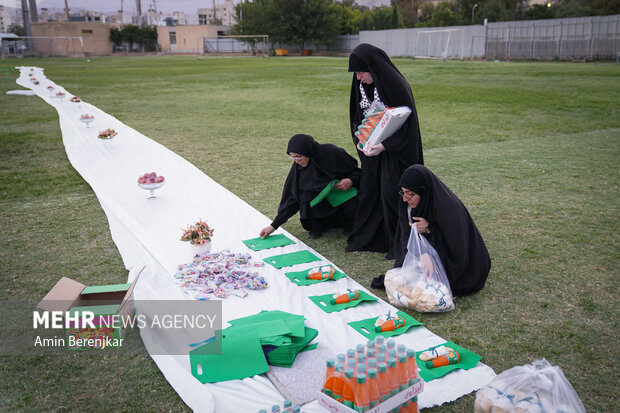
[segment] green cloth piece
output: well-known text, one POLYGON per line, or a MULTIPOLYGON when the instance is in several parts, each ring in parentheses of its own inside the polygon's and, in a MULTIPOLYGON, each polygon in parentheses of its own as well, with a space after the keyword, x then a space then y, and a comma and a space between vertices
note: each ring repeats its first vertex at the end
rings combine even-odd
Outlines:
POLYGON ((280 346, 267 353, 268 363, 275 366, 290 367, 292 366, 298 353, 302 351, 306 351, 309 344, 318 334, 318 330, 307 327, 305 327, 305 333, 303 337, 293 337, 291 343, 286 345, 280 346))
POLYGON ((92 286, 88 286, 83 289, 81 294, 103 293, 112 292, 123 291, 127 291, 131 287, 131 283, 126 283, 124 284, 114 284, 108 285, 92 286))
POLYGON ((424 325, 424 323, 421 323, 402 311, 397 311, 397 315, 401 317, 405 320, 405 325, 392 331, 380 332, 375 332, 375 322, 378 317, 347 323, 353 328, 369 340, 373 340, 380 335, 386 338, 400 335, 406 333, 411 328, 424 325))
POLYGON ((265 358, 261 344, 255 330, 241 331, 239 330, 230 335, 225 330, 216 330, 216 340, 199 347, 189 352, 192 375, 202 383, 208 383, 240 379, 267 372, 270 368, 265 358))
POLYGON ((280 310, 275 310, 271 311, 262 311, 254 315, 228 321, 230 325, 250 327, 258 323, 279 320, 283 321, 290 330, 290 335, 294 337, 305 337, 304 323, 305 317, 300 315, 291 314, 280 310))
POLYGON ((274 234, 276 235, 271 235, 263 239, 260 237, 255 238, 242 241, 246 246, 254 251, 260 251, 266 249, 294 244, 295 242, 287 237, 283 234, 274 234))
POLYGON ((321 309, 327 313, 330 313, 343 310, 348 308, 357 306, 363 302, 368 301, 373 302, 378 300, 377 298, 372 296, 363 290, 359 290, 359 299, 347 303, 339 304, 331 304, 331 300, 334 294, 329 294, 318 296, 313 296, 307 297, 312 301, 321 309))
POLYGON ((320 258, 315 255, 309 251, 305 250, 295 252, 267 257, 262 260, 278 269, 284 267, 316 261, 320 261, 320 258))
POLYGON ((357 195, 357 189, 353 186, 348 190, 345 191, 332 188, 341 180, 334 180, 327 185, 315 198, 310 201, 310 206, 313 207, 326 198, 332 207, 336 207, 342 204, 357 195))
POLYGON ((248 324, 243 324, 233 325, 225 330, 229 334, 235 334, 239 331, 255 330, 257 335, 260 339, 261 345, 279 345, 290 342, 290 337, 285 337, 293 332, 291 329, 282 319, 273 319, 275 320, 259 321, 248 324))
POLYGON ((455 344, 452 342, 447 342, 439 346, 444 346, 449 347, 459 353, 460 361, 455 364, 430 369, 426 367, 426 363, 419 359, 420 354, 428 349, 416 352, 416 360, 420 376, 425 382, 428 382, 444 376, 450 372, 459 369, 467 370, 476 366, 481 359, 481 356, 455 344))
POLYGON ((347 276, 347 275, 335 269, 333 280, 331 279, 315 280, 307 278, 308 273, 312 268, 312 267, 305 270, 294 272, 289 272, 284 274, 290 281, 300 286, 304 286, 311 285, 323 282, 330 281, 336 281, 343 278, 347 276))

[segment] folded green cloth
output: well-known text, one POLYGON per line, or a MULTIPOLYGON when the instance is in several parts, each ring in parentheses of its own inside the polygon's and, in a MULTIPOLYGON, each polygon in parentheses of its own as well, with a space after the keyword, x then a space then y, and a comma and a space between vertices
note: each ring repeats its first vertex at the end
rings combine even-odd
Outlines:
POLYGON ((294 244, 296 243, 283 234, 277 234, 268 236, 264 240, 260 237, 255 238, 242 241, 246 246, 254 251, 260 251, 266 249, 294 244))
POLYGON ((378 300, 377 298, 372 296, 365 291, 359 290, 359 299, 351 301, 347 303, 337 304, 331 304, 331 300, 334 294, 329 294, 318 296, 313 296, 307 297, 312 301, 320 308, 324 311, 328 313, 344 310, 344 309, 356 306, 363 302, 368 301, 373 302, 378 300))
POLYGON ((249 377, 267 372, 269 368, 258 336, 255 330, 241 331, 229 335, 221 330, 215 330, 216 339, 189 352, 190 362, 192 375, 202 383, 208 383, 239 379, 249 377))
POLYGON ((315 255, 309 251, 305 250, 295 252, 267 257, 262 260, 278 269, 284 267, 316 261, 320 261, 320 258, 315 255))
POLYGON ((316 348, 317 344, 309 345, 310 342, 316 338, 318 334, 318 330, 307 327, 305 327, 305 332, 304 337, 293 337, 291 343, 282 345, 277 347, 266 354, 269 364, 277 366, 288 367, 292 366, 298 353, 316 348))
POLYGON ((380 335, 386 338, 403 334, 407 332, 411 328, 424 325, 424 323, 421 323, 402 311, 397 311, 397 315, 401 317, 405 320, 405 325, 392 331, 380 332, 375 332, 375 323, 378 317, 379 316, 363 320, 347 323, 353 328, 369 340, 373 340, 380 335))
POLYGON ((294 272, 288 272, 284 275, 292 282, 300 286, 305 286, 323 282, 327 281, 335 281, 345 277, 347 275, 335 269, 333 280, 331 279, 316 280, 307 278, 308 272, 314 267, 311 267, 305 270, 294 272))
POLYGON ((332 207, 336 207, 342 204, 357 195, 357 189, 353 186, 349 189, 345 191, 332 188, 341 180, 334 180, 327 185, 315 198, 310 201, 310 206, 313 207, 326 198, 332 207))

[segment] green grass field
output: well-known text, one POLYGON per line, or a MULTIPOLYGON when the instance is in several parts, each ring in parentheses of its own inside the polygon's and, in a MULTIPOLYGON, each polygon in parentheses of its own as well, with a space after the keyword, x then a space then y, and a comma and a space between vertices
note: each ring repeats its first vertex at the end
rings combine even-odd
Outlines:
MULTIPOLYGON (((481 355, 497 373, 543 357, 562 368, 589 412, 620 412, 618 391, 620 238, 619 212, 620 190, 620 65, 609 63, 447 62, 394 59, 395 64, 412 84, 421 126, 425 163, 464 201, 485 240, 493 261, 486 288, 476 295, 456 299, 456 311, 441 315, 410 313, 435 333, 481 355)), ((351 79, 345 58, 257 58, 121 57, 117 58, 5 60, 0 66, 0 115, 0 300, 40 300, 62 275, 89 285, 125 282, 127 274, 108 230, 107 221, 92 190, 72 168, 65 154, 55 110, 37 97, 5 95, 6 91, 21 88, 15 84, 19 65, 44 67, 48 78, 179 154, 269 217, 274 217, 290 161, 284 152, 290 135, 307 132, 323 143, 332 142, 356 156, 348 130, 348 104, 351 79)), ((117 350, 50 356, 0 356, 0 411, 188 410, 144 351, 132 355, 117 350)), ((296 218, 283 226, 367 287, 371 278, 391 268, 379 253, 344 253, 345 237, 338 231, 310 241, 296 218)), ((473 412, 474 393, 428 412, 473 412)))

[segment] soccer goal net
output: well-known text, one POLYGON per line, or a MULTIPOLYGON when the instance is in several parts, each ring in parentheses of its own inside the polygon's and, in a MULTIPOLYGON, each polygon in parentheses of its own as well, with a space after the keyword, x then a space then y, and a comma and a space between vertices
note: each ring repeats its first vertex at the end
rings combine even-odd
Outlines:
POLYGON ((417 49, 418 53, 415 57, 422 58, 434 58, 443 59, 456 58, 463 59, 464 55, 465 41, 464 37, 465 29, 440 29, 438 30, 430 30, 420 31, 418 35, 418 45, 417 49))
POLYGON ((268 35, 227 35, 229 36, 205 37, 203 39, 203 54, 235 54, 268 55, 269 45, 269 39, 268 35))
POLYGON ((2 59, 9 57, 22 57, 26 56, 47 57, 51 56, 74 57, 84 57, 83 37, 65 37, 43 36, 14 36, 10 37, 1 37, 1 49, 2 59))

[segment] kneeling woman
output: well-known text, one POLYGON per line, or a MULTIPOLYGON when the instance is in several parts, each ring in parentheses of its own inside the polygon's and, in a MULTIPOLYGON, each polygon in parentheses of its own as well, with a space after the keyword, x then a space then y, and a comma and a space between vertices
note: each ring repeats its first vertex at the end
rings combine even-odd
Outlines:
MULTIPOLYGON (((403 201, 399 209, 399 218, 395 241, 395 267, 401 267, 407 253, 407 245, 411 227, 414 223, 419 233, 424 235, 437 252, 445 268, 452 292, 455 296, 472 294, 483 288, 490 270, 491 262, 487 248, 467 209, 454 193, 433 173, 426 166, 414 165, 406 169, 399 180, 400 193, 403 201)), ((379 282, 372 280, 375 285, 379 282)))
POLYGON ((290 138, 287 149, 287 153, 294 161, 285 182, 277 216, 271 224, 261 230, 259 236, 263 238, 269 235, 299 211, 301 224, 309 233, 309 238, 318 238, 329 228, 342 227, 348 232, 351 228, 357 205, 357 197, 352 198, 337 207, 333 207, 325 198, 312 208, 309 203, 329 184, 335 180, 341 180, 333 188, 345 191, 358 186, 361 172, 357 165, 357 161, 343 149, 331 144, 319 144, 310 135, 298 134, 290 138))

